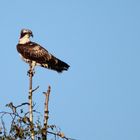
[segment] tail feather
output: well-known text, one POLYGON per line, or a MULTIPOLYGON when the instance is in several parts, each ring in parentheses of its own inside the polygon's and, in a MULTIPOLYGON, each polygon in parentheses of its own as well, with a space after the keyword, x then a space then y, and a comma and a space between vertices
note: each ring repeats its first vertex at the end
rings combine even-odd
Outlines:
POLYGON ((70 66, 66 63, 56 58, 54 59, 52 59, 47 62, 48 63, 42 64, 40 65, 43 67, 57 71, 59 73, 63 72, 64 70, 67 71, 70 66))

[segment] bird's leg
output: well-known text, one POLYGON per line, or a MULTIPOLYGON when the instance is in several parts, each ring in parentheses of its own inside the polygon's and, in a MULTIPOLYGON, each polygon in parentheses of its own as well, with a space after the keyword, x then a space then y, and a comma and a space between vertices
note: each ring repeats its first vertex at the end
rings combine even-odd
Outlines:
POLYGON ((30 75, 31 73, 32 77, 35 73, 35 69, 36 63, 35 61, 31 61, 30 63, 29 61, 30 69, 28 71, 27 75, 30 75))
POLYGON ((35 70, 36 62, 34 61, 33 60, 31 66, 32 64, 32 70, 33 76, 35 74, 35 70))

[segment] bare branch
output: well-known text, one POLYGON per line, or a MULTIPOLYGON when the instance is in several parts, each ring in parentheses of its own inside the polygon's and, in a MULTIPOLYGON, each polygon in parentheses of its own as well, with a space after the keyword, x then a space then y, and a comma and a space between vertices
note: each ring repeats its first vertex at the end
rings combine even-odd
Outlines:
POLYGON ((33 107, 32 94, 33 93, 32 90, 33 92, 32 87, 32 78, 34 74, 32 66, 32 62, 30 62, 29 67, 30 67, 28 72, 29 78, 29 97, 28 95, 29 103, 29 112, 30 126, 31 136, 32 140, 34 140, 35 136, 34 132, 33 119, 33 107))
POLYGON ((49 106, 48 108, 49 104, 49 98, 51 90, 51 88, 49 85, 48 88, 47 92, 44 92, 45 97, 45 101, 44 108, 45 106, 44 111, 44 123, 42 135, 43 140, 47 140, 47 130, 49 115, 49 108, 48 110, 49 106))
POLYGON ((36 88, 32 90, 32 93, 36 91, 39 87, 38 85, 36 88))
POLYGON ((21 104, 17 106, 15 107, 18 108, 25 105, 29 105, 30 104, 26 102, 21 104))
POLYGON ((4 136, 6 137, 6 131, 5 124, 1 116, 1 121, 4 132, 4 136))
POLYGON ((53 135, 58 136, 66 140, 75 140, 77 139, 68 138, 63 134, 65 133, 59 132, 55 132, 47 131, 48 133, 53 135))

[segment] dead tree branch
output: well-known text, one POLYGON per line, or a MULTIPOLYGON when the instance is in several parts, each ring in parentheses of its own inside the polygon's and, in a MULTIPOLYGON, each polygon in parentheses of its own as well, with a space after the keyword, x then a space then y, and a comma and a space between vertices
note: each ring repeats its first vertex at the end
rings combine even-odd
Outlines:
POLYGON ((30 127, 31 136, 32 140, 34 140, 35 136, 34 137, 34 132, 33 119, 33 106, 32 93, 33 93, 32 86, 32 79, 34 74, 31 62, 30 61, 28 74, 29 76, 29 94, 28 98, 29 102, 29 113, 30 127))
POLYGON ((35 115, 36 117, 36 113, 40 113, 41 112, 37 112, 35 108, 34 110, 35 105, 32 98, 33 94, 39 87, 39 86, 33 89, 32 84, 33 83, 34 69, 32 65, 32 63, 30 63, 29 66, 28 77, 29 75, 29 87, 28 102, 20 103, 22 104, 15 106, 11 101, 9 104, 5 105, 11 109, 11 111, 10 112, 6 112, 4 111, 0 112, 0 139, 4 139, 3 138, 14 140, 15 139, 29 139, 33 140, 38 139, 47 140, 50 138, 58 139, 69 140, 76 140, 71 138, 66 137, 64 133, 57 129, 56 125, 48 125, 49 113, 49 100, 51 89, 50 85, 45 93, 44 91, 45 98, 44 109, 44 115, 43 126, 39 118, 36 122, 36 120, 35 115), (6 126, 4 122, 4 117, 7 116, 7 114, 10 119, 11 123, 10 128, 7 134, 7 130, 5 126, 6 126), (24 105, 28 105, 29 110, 24 111, 24 109, 22 108, 24 105))
POLYGON ((36 91, 39 87, 38 85, 36 88, 32 90, 32 93, 36 91))
POLYGON ((47 131, 47 133, 52 134, 52 135, 57 136, 63 139, 68 140, 77 140, 72 138, 67 138, 64 134, 63 132, 57 132, 47 131))
POLYGON ((47 130, 49 115, 49 95, 50 97, 51 88, 49 85, 48 88, 47 92, 44 92, 45 97, 45 101, 44 108, 45 106, 44 111, 44 124, 42 132, 42 136, 43 140, 47 140, 47 130))

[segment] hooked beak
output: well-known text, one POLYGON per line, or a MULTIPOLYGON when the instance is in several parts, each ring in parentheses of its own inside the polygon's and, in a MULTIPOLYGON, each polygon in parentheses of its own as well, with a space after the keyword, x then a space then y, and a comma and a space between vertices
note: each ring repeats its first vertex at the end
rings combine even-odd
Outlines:
POLYGON ((32 31, 30 34, 31 37, 33 37, 32 31))

